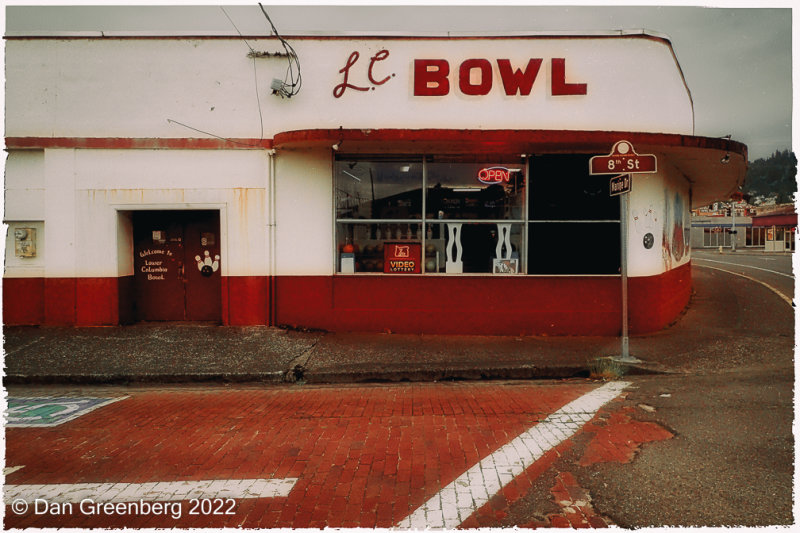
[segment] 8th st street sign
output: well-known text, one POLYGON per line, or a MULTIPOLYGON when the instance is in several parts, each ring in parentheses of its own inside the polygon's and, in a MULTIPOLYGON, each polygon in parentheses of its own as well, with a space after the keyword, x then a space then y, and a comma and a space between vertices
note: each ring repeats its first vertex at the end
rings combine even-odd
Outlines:
POLYGON ((629 173, 653 173, 657 172, 656 156, 649 154, 638 155, 629 141, 622 141, 615 143, 610 154, 603 156, 593 156, 590 160, 590 174, 595 175, 629 173))

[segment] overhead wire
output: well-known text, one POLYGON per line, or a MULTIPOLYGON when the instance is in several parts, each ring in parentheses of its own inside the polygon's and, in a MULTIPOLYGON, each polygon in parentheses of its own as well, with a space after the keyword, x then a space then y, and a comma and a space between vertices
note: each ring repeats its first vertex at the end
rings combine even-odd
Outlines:
POLYGON ((221 5, 220 8, 221 9, 243 41, 250 50, 253 63, 254 80, 259 117, 260 131, 260 142, 264 137, 264 126, 263 115, 259 96, 258 77, 257 71, 255 51, 242 34, 227 12, 221 5))
POLYGON ((167 118, 168 123, 176 124, 191 130, 222 140, 232 143, 251 147, 262 148, 261 144, 255 144, 238 141, 230 138, 222 137, 218 135, 193 127, 173 119, 167 118))
POLYGON ((299 93, 302 85, 302 79, 298 55, 294 49, 280 34, 260 1, 258 4, 262 12, 266 18, 273 32, 281 43, 287 56, 288 62, 287 71, 284 77, 283 85, 277 92, 282 96, 289 98, 299 93), (297 73, 296 78, 294 71, 296 67, 297 73))

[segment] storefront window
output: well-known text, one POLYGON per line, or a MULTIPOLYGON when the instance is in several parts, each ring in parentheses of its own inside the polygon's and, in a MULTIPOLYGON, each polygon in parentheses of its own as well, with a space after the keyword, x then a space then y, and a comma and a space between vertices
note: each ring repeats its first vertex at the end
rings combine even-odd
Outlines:
POLYGON ((706 227, 704 230, 704 247, 717 247, 721 246, 726 247, 731 247, 731 235, 730 230, 726 230, 726 228, 720 227, 706 227))
POLYGON ((522 274, 613 275, 620 271, 619 197, 609 197, 607 177, 588 175, 588 155, 544 155, 530 158, 502 157, 491 160, 463 157, 428 156, 396 158, 363 158, 339 156, 335 163, 336 257, 337 273, 481 274, 508 275, 522 274))
POLYGON ((761 227, 751 227, 746 229, 746 246, 760 247, 764 247, 765 235, 765 228, 761 227))
POLYGON ((335 191, 337 219, 384 219, 389 220, 420 219, 422 211, 422 160, 369 161, 354 159, 337 161, 335 165, 335 191))
POLYGON ((343 273, 481 273, 518 274, 524 272, 521 251, 524 231, 525 165, 520 163, 445 161, 417 158, 390 159, 341 157, 335 163, 337 271, 343 273))
POLYGON ((427 218, 432 219, 512 220, 524 220, 523 208, 525 179, 524 167, 519 164, 465 163, 431 162, 427 166, 427 218))
POLYGON ((619 196, 609 196, 608 176, 589 176, 589 155, 551 154, 533 157, 531 163, 530 212, 528 260, 528 273, 535 274, 616 274, 620 271, 621 252, 620 243, 620 207, 619 196))

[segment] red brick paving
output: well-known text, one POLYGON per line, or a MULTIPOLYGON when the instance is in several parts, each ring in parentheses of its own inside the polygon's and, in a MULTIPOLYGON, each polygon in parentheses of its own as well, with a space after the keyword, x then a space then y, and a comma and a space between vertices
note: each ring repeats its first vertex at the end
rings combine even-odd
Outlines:
MULTIPOLYGON (((63 425, 51 428, 9 428, 6 433, 6 465, 26 465, 6 479, 9 484, 178 481, 194 479, 299 478, 286 498, 238 500, 235 516, 187 516, 187 502, 180 520, 162 516, 15 516, 7 505, 5 527, 315 527, 391 527, 469 467, 563 405, 594 388, 593 384, 577 382, 568 384, 515 383, 511 384, 414 384, 383 386, 247 389, 169 390, 135 391, 127 399, 102 408, 63 425)), ((530 485, 530 479, 518 480, 498 495, 494 518, 530 485)))
POLYGON ((673 437, 672 433, 656 423, 633 420, 630 416, 635 409, 627 407, 611 414, 607 422, 601 425, 596 422, 588 424, 583 430, 593 434, 593 438, 586 448, 583 456, 578 463, 582 466, 603 462, 615 462, 626 463, 630 462, 643 443, 665 440, 673 437))

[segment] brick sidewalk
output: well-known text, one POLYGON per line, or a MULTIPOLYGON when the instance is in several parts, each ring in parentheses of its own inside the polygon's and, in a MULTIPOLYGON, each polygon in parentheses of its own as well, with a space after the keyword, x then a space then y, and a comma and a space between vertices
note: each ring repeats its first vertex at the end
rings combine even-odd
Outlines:
MULTIPOLYGON (((380 385, 352 387, 281 387, 266 389, 126 390, 127 397, 59 426, 44 428, 7 428, 6 467, 25 466, 7 476, 7 490, 25 485, 93 483, 108 492, 90 495, 95 502, 111 501, 112 483, 117 491, 145 486, 165 498, 174 495, 179 482, 206 480, 254 480, 295 480, 286 496, 236 498, 231 515, 189 515, 189 502, 182 500, 178 517, 152 514, 138 516, 106 514, 87 515, 75 505, 69 512, 15 515, 7 500, 5 527, 313 527, 391 527, 399 523, 464 472, 560 408, 598 387, 592 383, 580 381, 561 384, 522 382, 512 384, 460 383, 380 385)), ((502 489, 503 506, 528 489, 547 462, 547 454, 502 489)), ((482 525, 479 511, 463 522, 464 527, 482 525)), ((600 526, 603 518, 597 517, 587 523, 600 526)))

